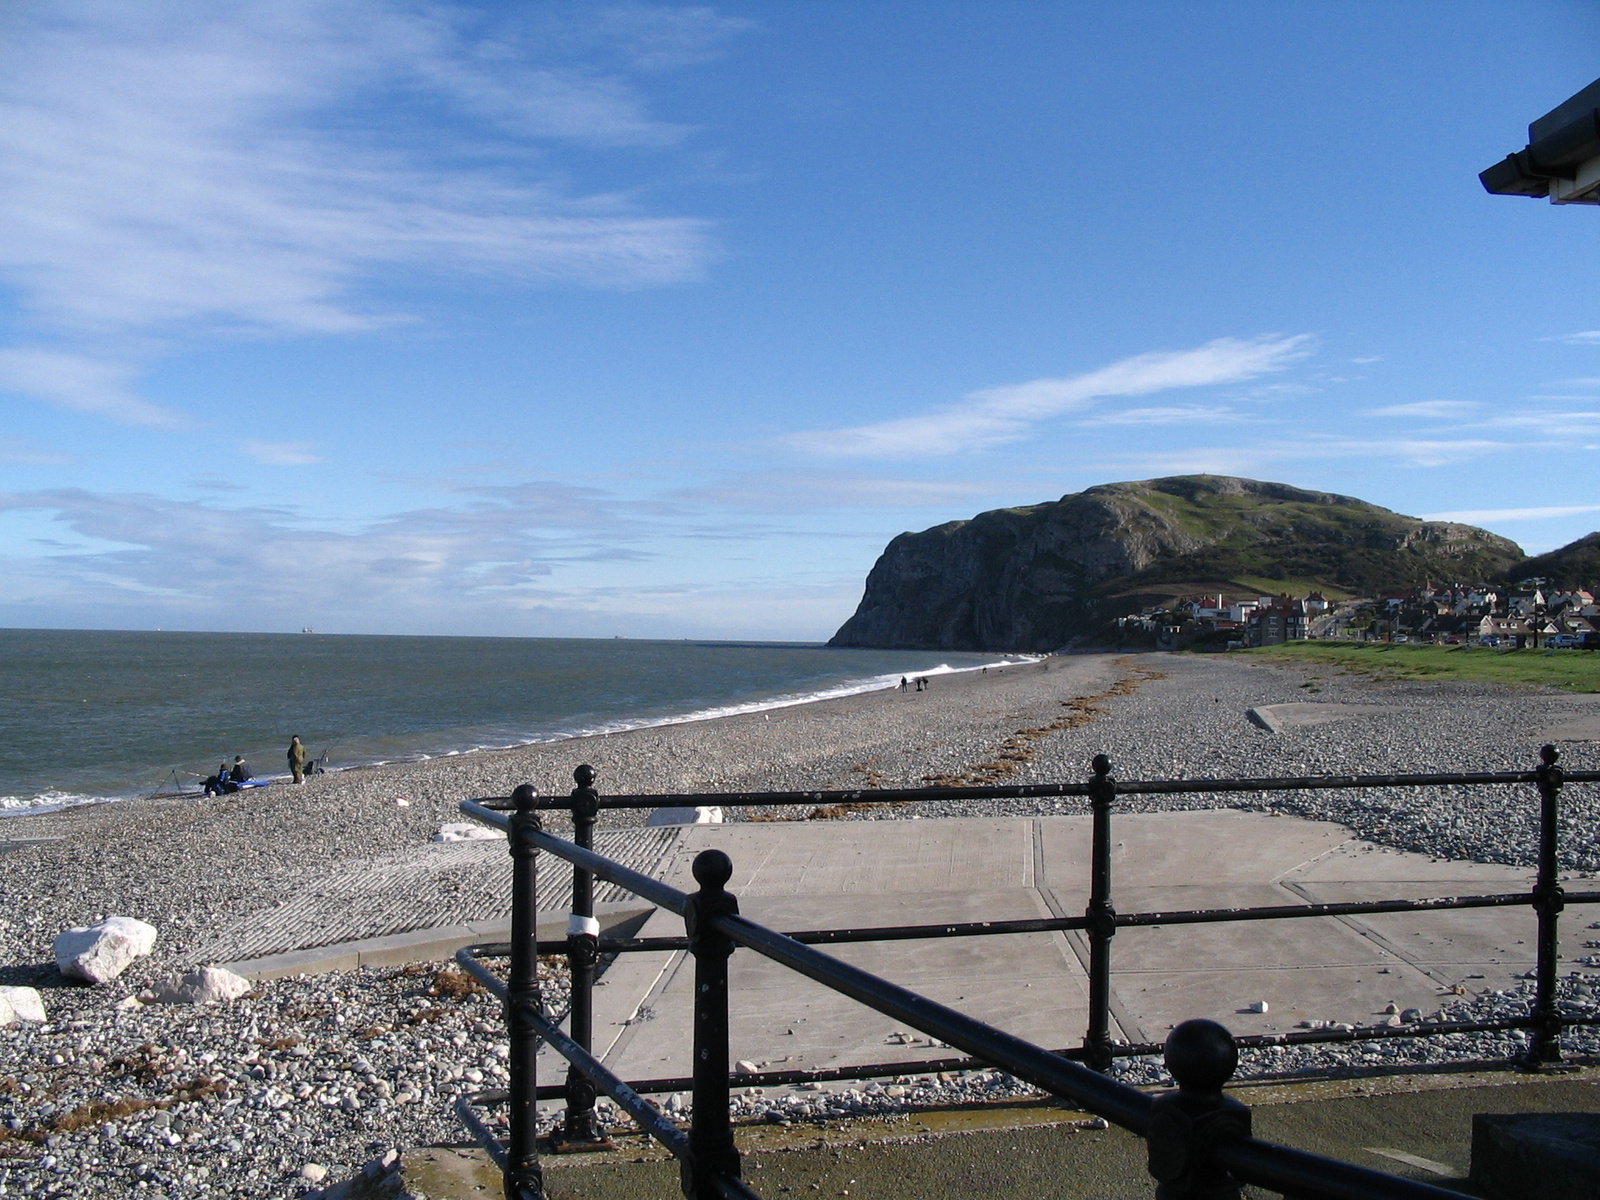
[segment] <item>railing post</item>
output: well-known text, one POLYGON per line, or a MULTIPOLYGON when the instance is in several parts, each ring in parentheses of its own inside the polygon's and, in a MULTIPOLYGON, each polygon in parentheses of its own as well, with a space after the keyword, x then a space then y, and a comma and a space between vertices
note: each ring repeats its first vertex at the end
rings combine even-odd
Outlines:
POLYGON ((530 784, 517 787, 511 797, 516 808, 509 822, 509 847, 513 862, 511 910, 511 951, 506 1000, 506 1015, 509 1037, 509 1112, 508 1157, 504 1175, 506 1200, 539 1200, 544 1196, 537 1144, 537 1090, 536 1065, 538 1042, 534 1020, 542 1008, 537 975, 537 847, 530 834, 541 830, 539 815, 533 806, 537 793, 530 784))
POLYGON ((1558 802, 1564 779, 1557 747, 1546 744, 1540 751, 1541 764, 1537 771, 1537 785, 1541 799, 1538 873, 1532 899, 1538 922, 1535 1000, 1532 1015, 1534 1021, 1533 1034, 1523 1066, 1530 1070, 1562 1062, 1559 1041, 1562 1025, 1555 994, 1559 956, 1559 914, 1564 906, 1564 893, 1558 877, 1558 802))
MULTIPOLYGON (((567 950, 570 979, 569 1035, 587 1052, 593 1049, 593 993, 598 957, 598 922, 594 919, 593 876, 589 870, 574 864, 572 908, 567 930, 567 950)), ((573 1151, 610 1149, 613 1145, 600 1129, 595 1111, 596 1087, 587 1075, 570 1065, 566 1077, 566 1112, 556 1150, 573 1151)), ((595 770, 587 764, 578 766, 573 774, 576 785, 570 795, 575 844, 591 851, 599 807, 595 770)))
POLYGON ((720 850, 705 850, 695 858, 692 869, 700 889, 689 896, 684 916, 689 948, 695 960, 693 1051, 693 1108, 689 1138, 692 1154, 682 1173, 683 1192, 691 1200, 717 1200, 716 1178, 740 1178, 741 1170, 729 1113, 729 1050, 728 963, 735 944, 711 926, 715 917, 738 913, 737 897, 724 890, 733 870, 730 858, 720 850))
POLYGON ((1111 808, 1116 792, 1109 757, 1096 755, 1092 762, 1094 776, 1089 786, 1092 820, 1092 864, 1091 895, 1086 911, 1086 932, 1089 944, 1089 1019, 1083 1047, 1085 1064, 1096 1071, 1107 1072, 1114 1061, 1109 1029, 1110 1013, 1110 961, 1112 940, 1116 932, 1116 914, 1111 898, 1111 808))
POLYGON ((1155 1097, 1147 1140, 1148 1170, 1157 1181, 1156 1200, 1240 1200, 1240 1182, 1214 1158, 1214 1151, 1223 1141, 1251 1137, 1251 1110, 1221 1091, 1238 1066, 1238 1049, 1230 1031, 1214 1021, 1196 1019, 1183 1022, 1170 1033, 1165 1044, 1165 1062, 1179 1089, 1155 1097))

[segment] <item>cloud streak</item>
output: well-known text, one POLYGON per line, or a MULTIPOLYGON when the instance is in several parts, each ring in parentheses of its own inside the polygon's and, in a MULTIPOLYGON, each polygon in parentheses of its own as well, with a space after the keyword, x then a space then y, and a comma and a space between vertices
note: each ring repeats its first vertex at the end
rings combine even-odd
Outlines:
POLYGON ((1490 509, 1461 510, 1426 515, 1424 519, 1435 521, 1446 521, 1480 525, 1499 522, 1534 521, 1554 519, 1600 511, 1600 505, 1583 505, 1490 509))
POLYGON ((1396 463, 1412 467, 1441 467, 1472 461, 1518 446, 1514 444, 1486 439, 1360 439, 1325 437, 1295 438, 1277 442, 1225 447, 1201 447, 1103 457, 1098 463, 1105 468, 1157 474, 1217 473, 1250 475, 1292 463, 1355 460, 1396 463))
POLYGON ((0 494, 0 512, 47 514, 100 549, 53 556, 45 569, 36 561, 13 560, 4 598, 18 600, 21 579, 77 602, 91 596, 108 605, 126 596, 162 596, 178 610, 215 611, 238 601, 237 581, 249 579, 252 604, 289 612, 314 602, 373 612, 387 605, 413 610, 512 595, 534 587, 562 563, 638 560, 649 556, 637 547, 643 530, 620 503, 600 491, 552 483, 532 483, 509 487, 460 489, 449 507, 420 508, 398 513, 351 531, 319 529, 279 509, 231 508, 141 494, 102 494, 74 488, 0 494))
POLYGON ((715 254, 708 226, 698 219, 643 214, 622 194, 573 195, 533 150, 542 143, 598 147, 671 145, 689 131, 651 118, 628 73, 656 54, 655 70, 709 51, 735 27, 699 11, 630 25, 614 14, 564 29, 457 8, 355 0, 193 6, 160 0, 134 8, 95 0, 16 7, 0 20, 0 269, 37 328, 65 344, 16 347, 2 386, 49 402, 131 424, 159 425, 172 417, 128 392, 133 367, 171 339, 204 334, 335 334, 372 328, 395 317, 359 294, 386 271, 492 275, 519 282, 559 281, 594 287, 650 286, 694 278, 715 254), (624 64, 609 72, 561 61, 576 36, 619 43, 624 64), (379 96, 409 112, 407 121, 373 125, 368 102, 379 96))
POLYGON ((1310 335, 1249 339, 1222 338, 1190 351, 1148 353, 1128 358, 1094 371, 1066 378, 1047 378, 971 392, 961 402, 928 414, 842 429, 793 434, 786 441, 795 449, 820 456, 895 458, 943 456, 1017 441, 1039 422, 1084 408, 1103 399, 1148 395, 1174 389, 1238 383, 1284 368, 1309 352, 1310 335))
POLYGON ((1391 405, 1370 410, 1371 415, 1400 418, 1425 419, 1466 419, 1482 407, 1473 401, 1429 400, 1391 405))

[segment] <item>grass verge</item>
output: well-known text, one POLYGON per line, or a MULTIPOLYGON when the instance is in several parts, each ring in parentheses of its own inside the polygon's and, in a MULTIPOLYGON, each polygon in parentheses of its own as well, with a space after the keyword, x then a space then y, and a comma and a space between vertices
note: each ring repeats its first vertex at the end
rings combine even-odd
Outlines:
POLYGON ((1252 656, 1336 667, 1379 677, 1401 679, 1450 679, 1520 686, 1549 686, 1573 692, 1600 692, 1600 652, 1577 650, 1509 650, 1494 648, 1458 646, 1304 641, 1243 651, 1252 656))

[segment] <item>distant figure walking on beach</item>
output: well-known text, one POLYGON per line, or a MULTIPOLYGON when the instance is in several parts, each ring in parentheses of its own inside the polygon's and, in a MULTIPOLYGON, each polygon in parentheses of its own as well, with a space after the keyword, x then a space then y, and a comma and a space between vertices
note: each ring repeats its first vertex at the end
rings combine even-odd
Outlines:
POLYGON ((293 735, 287 751, 287 759, 293 782, 300 785, 304 779, 307 756, 307 752, 298 735, 293 735))
POLYGON ((903 676, 900 681, 899 686, 899 690, 907 690, 908 686, 907 678, 903 676))
POLYGON ((251 779, 250 768, 242 756, 236 756, 232 767, 228 774, 229 780, 236 784, 242 783, 251 779))

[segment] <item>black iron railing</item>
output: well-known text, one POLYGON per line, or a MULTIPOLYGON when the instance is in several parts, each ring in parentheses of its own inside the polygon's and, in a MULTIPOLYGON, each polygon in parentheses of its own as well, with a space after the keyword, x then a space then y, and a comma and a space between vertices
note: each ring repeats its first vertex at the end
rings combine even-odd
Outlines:
POLYGON ((460 1117, 502 1166, 509 1200, 543 1196, 536 1140, 537 1100, 564 1096, 568 1109, 556 1140, 574 1148, 606 1144, 594 1110, 602 1091, 681 1160, 686 1197, 754 1196, 741 1180, 729 1115, 730 1088, 993 1066, 1129 1129, 1149 1141, 1151 1170, 1168 1200, 1214 1193, 1232 1178, 1306 1198, 1449 1196, 1453 1193, 1250 1138, 1248 1109, 1221 1094, 1243 1047, 1526 1029, 1533 1034, 1518 1066, 1539 1070, 1559 1063, 1562 1027, 1600 1023, 1600 1018, 1563 1016, 1556 1001, 1559 914, 1567 903, 1600 903, 1600 892, 1566 893, 1558 876, 1558 799, 1566 782, 1600 782, 1600 772, 1563 772, 1554 746, 1545 746, 1536 771, 1118 782, 1105 755, 1094 758, 1092 779, 1083 783, 986 787, 599 797, 591 768, 579 767, 571 797, 541 801, 526 784, 507 799, 463 801, 464 814, 507 830, 514 862, 511 942, 462 949, 460 963, 505 1002, 511 1045, 509 1091, 458 1100, 460 1117), (700 890, 690 895, 592 852, 592 833, 600 808, 916 802, 1076 795, 1088 797, 1092 816, 1091 896, 1084 916, 778 933, 741 917, 726 886, 733 865, 721 851, 705 851, 693 863, 700 890), (1535 785, 1540 798, 1538 874, 1531 892, 1118 915, 1111 900, 1111 813, 1118 794, 1212 793, 1443 786, 1508 786, 1535 785), (1437 1021, 1235 1038, 1214 1021, 1185 1021, 1161 1046, 1117 1043, 1110 1038, 1110 952, 1117 928, 1508 906, 1532 906, 1538 921, 1534 1001, 1527 1016, 1485 1021, 1437 1021), (1064 931, 1085 931, 1089 945, 1089 1019, 1081 1046, 1044 1050, 811 948, 817 944, 1064 931), (954 1047, 970 1057, 854 1066, 825 1071, 729 1073, 727 959, 735 946, 744 946, 954 1047), (601 954, 686 948, 695 958, 694 1074, 686 1078, 623 1082, 591 1055, 593 972, 601 954), (616 885, 685 918, 684 938, 600 938, 591 907, 595 877, 616 885), (541 849, 573 864, 573 913, 565 941, 536 941, 536 855, 541 849), (1117 1057, 1163 1053, 1179 1090, 1155 1098, 1103 1075, 1117 1057), (567 1032, 542 1009, 536 978, 537 954, 566 952, 573 971, 567 1032), (645 1097, 649 1092, 693 1091, 692 1125, 686 1136, 645 1097), (538 1087, 534 1059, 542 1038, 570 1063, 566 1084, 538 1087), (573 842, 542 831, 538 811, 559 808, 573 813, 573 842), (492 1102, 508 1104, 508 1144, 502 1145, 475 1110, 492 1102), (510 958, 504 982, 480 960, 510 958))

